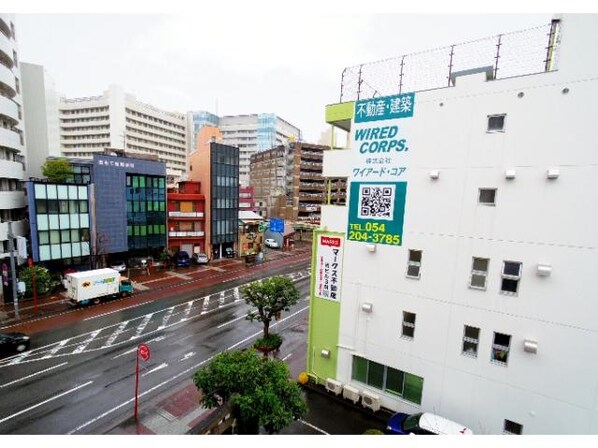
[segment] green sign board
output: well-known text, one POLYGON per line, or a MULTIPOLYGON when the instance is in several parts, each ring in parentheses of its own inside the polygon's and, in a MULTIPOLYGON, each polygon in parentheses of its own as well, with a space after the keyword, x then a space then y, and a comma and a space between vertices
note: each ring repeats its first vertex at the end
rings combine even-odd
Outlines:
POLYGON ((354 182, 350 183, 349 215, 347 232, 348 240, 362 242, 398 246, 402 245, 402 240, 407 182, 354 182))

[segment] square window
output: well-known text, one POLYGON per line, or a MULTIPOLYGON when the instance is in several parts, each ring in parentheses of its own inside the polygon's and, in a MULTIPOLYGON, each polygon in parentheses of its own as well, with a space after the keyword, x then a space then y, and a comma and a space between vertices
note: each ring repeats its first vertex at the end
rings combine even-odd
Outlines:
POLYGON ((462 354, 473 357, 477 357, 480 329, 476 327, 465 325, 464 328, 464 332, 462 350, 462 354))
POLYGON ((516 295, 518 291, 519 280, 521 276, 522 264, 521 262, 505 261, 503 263, 502 275, 501 288, 501 293, 511 295, 516 295))
POLYGON ((406 277, 418 279, 420 278, 420 274, 422 255, 422 250, 409 250, 409 256, 406 277))
POLYGON ((503 434, 516 435, 521 435, 522 433, 523 425, 520 424, 509 420, 505 419, 504 424, 504 429, 503 434))
POLYGON ((483 258, 473 257, 472 269, 471 274, 469 287, 475 289, 480 289, 485 290, 489 264, 489 259, 483 258))
POLYGON ((496 203, 496 195, 497 189, 487 188, 480 188, 479 191, 478 203, 483 205, 487 205, 494 206, 496 203))
POLYGON ((416 314, 404 311, 403 312, 402 333, 402 337, 413 339, 414 335, 416 314))
POLYGON ((488 126, 487 131, 490 132, 504 132, 506 114, 501 114, 499 115, 489 115, 488 118, 488 126))
POLYGON ((510 348, 511 335, 504 334, 495 332, 494 335, 494 341, 493 341, 491 357, 492 361, 506 365, 508 361, 508 357, 510 348))

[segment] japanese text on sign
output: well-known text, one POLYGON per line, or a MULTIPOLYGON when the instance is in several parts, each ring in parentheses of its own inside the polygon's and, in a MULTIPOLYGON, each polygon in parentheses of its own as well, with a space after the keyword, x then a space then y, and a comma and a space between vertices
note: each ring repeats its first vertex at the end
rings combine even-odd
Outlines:
POLYGON ((342 268, 342 237, 320 235, 317 252, 316 265, 316 280, 315 295, 321 298, 338 301, 340 298, 340 280, 342 268))

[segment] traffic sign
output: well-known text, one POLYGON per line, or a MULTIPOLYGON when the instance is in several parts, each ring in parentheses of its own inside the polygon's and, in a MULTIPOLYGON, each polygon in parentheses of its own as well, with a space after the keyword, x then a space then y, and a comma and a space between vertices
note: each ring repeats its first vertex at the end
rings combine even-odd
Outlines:
POLYGON ((150 359, 150 349, 148 345, 144 344, 140 344, 138 347, 139 356, 140 356, 142 360, 147 361, 150 359))

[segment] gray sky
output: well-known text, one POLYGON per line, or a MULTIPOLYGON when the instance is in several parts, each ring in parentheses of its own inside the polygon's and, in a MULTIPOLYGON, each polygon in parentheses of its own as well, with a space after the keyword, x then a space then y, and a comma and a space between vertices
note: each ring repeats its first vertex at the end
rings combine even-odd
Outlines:
POLYGON ((223 9, 193 9, 184 13, 142 15, 131 13, 117 15, 101 13, 41 13, 45 9, 34 9, 16 15, 17 36, 21 61, 43 65, 56 83, 57 89, 68 97, 100 95, 112 82, 120 85, 139 100, 171 111, 206 110, 223 115, 254 113, 274 113, 302 129, 305 141, 316 142, 327 127, 324 121, 324 105, 339 101, 341 73, 345 67, 548 24, 553 14, 396 14, 392 12, 372 14, 339 7, 291 12, 284 9, 267 8, 261 11, 239 10, 232 14, 223 9), (334 11, 349 11, 345 15, 334 11))

